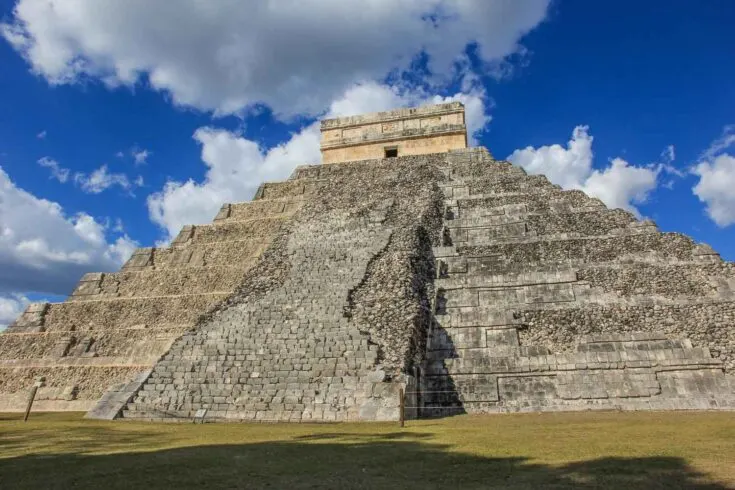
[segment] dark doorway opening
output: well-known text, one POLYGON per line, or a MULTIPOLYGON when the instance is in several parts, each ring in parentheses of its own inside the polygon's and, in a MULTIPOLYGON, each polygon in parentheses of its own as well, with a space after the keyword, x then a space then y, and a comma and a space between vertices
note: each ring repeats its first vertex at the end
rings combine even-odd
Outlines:
POLYGON ((385 158, 394 158, 398 156, 398 149, 396 148, 386 148, 385 151, 385 158))

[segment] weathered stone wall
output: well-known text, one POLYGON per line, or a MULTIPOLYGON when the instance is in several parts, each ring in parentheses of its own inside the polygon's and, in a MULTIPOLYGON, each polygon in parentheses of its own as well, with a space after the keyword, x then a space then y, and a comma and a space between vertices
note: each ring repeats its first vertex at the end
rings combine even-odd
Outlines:
POLYGON ((446 197, 443 246, 433 249, 437 259, 436 300, 420 394, 423 415, 449 415, 464 412, 613 409, 735 409, 735 376, 731 376, 735 346, 735 267, 721 260, 713 250, 680 234, 660 233, 652 221, 637 222, 629 212, 606 209, 601 202, 578 191, 563 191, 504 163, 494 161, 486 151, 451 152, 445 172, 451 179, 442 186, 446 197))
POLYGON ((322 151, 322 157, 323 163, 328 164, 359 160, 380 158, 384 156, 386 146, 397 146, 399 156, 423 155, 449 151, 453 149, 466 147, 466 130, 463 125, 448 127, 445 135, 435 130, 419 131, 401 135, 394 139, 384 140, 371 144, 362 144, 332 149, 326 149, 322 151))
POLYGON ((621 265, 605 265, 580 268, 576 275, 580 281, 588 281, 592 286, 623 296, 642 295, 649 294, 673 298, 682 297, 718 297, 718 292, 735 289, 727 283, 732 283, 735 276, 735 264, 729 262, 666 265, 638 262, 633 264, 621 265))
POLYGON ((735 329, 732 328, 735 323, 735 303, 731 302, 713 302, 678 305, 658 305, 644 306, 620 304, 598 305, 589 305, 579 308, 546 309, 520 312, 522 322, 528 327, 520 331, 521 344, 543 345, 555 352, 564 352, 572 349, 579 336, 599 333, 608 334, 647 332, 645 333, 660 333, 671 339, 687 338, 696 346, 707 347, 714 358, 722 361, 724 369, 729 373, 735 372, 735 329))
POLYGON ((461 254, 467 256, 497 258, 496 263, 500 266, 529 263, 556 262, 572 261, 577 262, 600 262, 623 259, 641 254, 652 253, 665 259, 692 260, 696 245, 690 238, 677 233, 647 233, 644 234, 588 237, 590 238, 535 239, 522 242, 504 243, 493 245, 466 247, 461 249, 461 254))
POLYGON ((335 163, 360 160, 384 158, 385 147, 395 147, 398 151, 398 156, 420 155, 445 152, 459 148, 467 148, 467 139, 463 105, 459 103, 448 103, 414 109, 402 109, 386 112, 323 120, 321 126, 322 132, 321 149, 323 163, 335 163))

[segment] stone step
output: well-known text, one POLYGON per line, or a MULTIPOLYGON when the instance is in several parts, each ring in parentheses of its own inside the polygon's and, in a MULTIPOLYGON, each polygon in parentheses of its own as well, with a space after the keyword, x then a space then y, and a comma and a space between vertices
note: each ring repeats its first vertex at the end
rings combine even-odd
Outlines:
POLYGON ((686 261, 719 262, 719 256, 713 255, 693 242, 689 237, 675 233, 660 233, 634 233, 623 235, 606 235, 582 237, 561 235, 557 236, 541 236, 522 241, 507 241, 500 243, 478 246, 455 247, 453 258, 450 254, 453 250, 441 249, 442 256, 448 261, 467 259, 479 259, 480 267, 492 270, 505 270, 525 264, 529 267, 535 267, 545 264, 557 263, 576 264, 618 261, 640 261, 647 262, 656 261, 660 263, 686 261))
POLYGON ((170 324, 193 324, 198 317, 228 297, 230 293, 213 293, 139 298, 123 298, 57 303, 49 303, 38 327, 43 331, 51 332, 58 331, 104 329, 113 325, 117 329, 137 326, 141 327, 170 324))
POLYGON ((614 234, 650 233, 657 231, 656 225, 651 222, 638 222, 627 212, 602 210, 571 213, 554 213, 546 215, 530 215, 513 217, 505 216, 495 216, 447 221, 448 235, 454 245, 482 245, 499 239, 516 238, 521 239, 534 236, 551 235, 596 236, 614 234))
POLYGON ((132 270, 115 273, 89 273, 84 275, 70 297, 68 301, 96 300, 106 298, 132 297, 136 298, 162 296, 233 291, 241 281, 246 269, 239 264, 231 267, 218 266, 202 267, 193 267, 173 269, 145 269, 136 271, 132 270))
POLYGON ((225 242, 246 239, 265 241, 277 233, 287 219, 280 216, 238 221, 224 220, 206 225, 190 225, 184 226, 178 235, 171 243, 172 247, 188 246, 208 243, 225 242))
POLYGON ((547 212, 557 206, 571 206, 578 209, 585 208, 605 208, 604 204, 599 200, 588 196, 581 191, 573 190, 549 190, 548 192, 538 193, 528 193, 522 192, 516 193, 481 195, 475 195, 464 198, 456 199, 460 217, 468 217, 481 215, 495 208, 510 205, 525 204, 528 212, 547 212))
POLYGON ((267 247, 269 240, 247 238, 239 240, 174 247, 158 248, 137 248, 130 259, 122 266, 121 271, 131 271, 157 269, 179 269, 187 267, 238 267, 247 268, 254 264, 255 260, 267 247))
POLYGON ((66 410, 83 405, 93 405, 111 385, 124 383, 136 376, 141 370, 141 366, 124 366, 120 367, 102 366, 55 366, 51 367, 14 368, 0 367, 0 404, 3 410, 25 410, 29 391, 39 377, 44 379, 44 385, 38 390, 34 406, 43 407, 48 411, 66 410))
POLYGON ((216 223, 226 221, 243 221, 273 217, 286 217, 291 215, 297 211, 303 204, 303 199, 286 197, 278 199, 263 199, 254 201, 224 204, 212 221, 216 223))
POLYGON ((491 375, 515 373, 550 372, 568 371, 568 372, 621 369, 642 369, 655 368, 659 370, 696 369, 722 369, 723 365, 720 360, 709 357, 709 351, 705 348, 693 348, 691 349, 654 350, 649 351, 595 352, 544 355, 524 357, 511 355, 494 357, 487 349, 466 349, 461 351, 462 357, 448 358, 427 362, 426 376, 434 376, 484 374, 491 375))
POLYGON ((298 180, 278 182, 268 182, 261 184, 252 200, 255 201, 263 199, 271 200, 285 198, 298 198, 313 193, 321 184, 320 179, 298 179, 298 180))
POLYGON ((185 325, 152 328, 117 329, 111 328, 88 330, 46 332, 30 334, 19 334, 7 333, 0 336, 0 360, 43 359, 65 361, 74 359, 117 358, 125 358, 155 361, 170 346, 172 342, 189 328, 185 325))

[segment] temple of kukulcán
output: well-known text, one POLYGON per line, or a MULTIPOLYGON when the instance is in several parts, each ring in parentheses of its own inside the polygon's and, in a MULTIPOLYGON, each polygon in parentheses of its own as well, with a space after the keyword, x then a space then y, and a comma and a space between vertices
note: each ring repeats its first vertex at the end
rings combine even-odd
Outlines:
POLYGON ((298 166, 287 181, 263 183, 251 202, 224 204, 210 225, 185 226, 169 247, 138 249, 119 272, 86 274, 66 302, 33 304, 0 336, 0 411, 24 410, 33 383, 41 380, 33 410, 84 410, 88 417, 109 419, 295 421, 397 420, 402 390, 408 416, 421 417, 487 412, 596 410, 735 409, 735 265, 722 260, 713 249, 678 233, 661 233, 655 225, 574 190, 568 191, 507 162, 497 161, 485 148, 467 148, 464 108, 460 102, 325 120, 321 123, 323 164, 298 166))

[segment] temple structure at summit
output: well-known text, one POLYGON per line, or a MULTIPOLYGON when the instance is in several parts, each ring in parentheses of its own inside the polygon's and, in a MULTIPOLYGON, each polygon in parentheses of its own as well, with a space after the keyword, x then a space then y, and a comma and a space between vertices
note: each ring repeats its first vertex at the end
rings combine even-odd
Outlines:
POLYGON ((530 411, 735 409, 735 267, 710 248, 681 234, 660 232, 655 225, 576 190, 567 191, 510 163, 496 160, 486 148, 467 148, 464 107, 458 102, 321 121, 323 164, 298 166, 287 181, 263 183, 251 202, 225 203, 210 225, 185 226, 169 247, 138 249, 118 272, 86 274, 65 302, 33 304, 0 336, 0 411, 23 410, 33 384, 39 383, 34 410, 84 410, 92 418, 294 421, 397 420, 403 392, 407 414, 412 417, 446 416, 464 413, 530 411))

